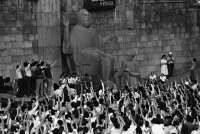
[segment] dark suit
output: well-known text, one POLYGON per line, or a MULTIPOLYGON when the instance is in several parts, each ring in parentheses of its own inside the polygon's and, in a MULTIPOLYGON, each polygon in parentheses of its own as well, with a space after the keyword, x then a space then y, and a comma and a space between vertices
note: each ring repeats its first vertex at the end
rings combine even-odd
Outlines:
POLYGON ((191 133, 193 130, 193 124, 189 122, 187 122, 182 125, 181 134, 191 134, 191 133))

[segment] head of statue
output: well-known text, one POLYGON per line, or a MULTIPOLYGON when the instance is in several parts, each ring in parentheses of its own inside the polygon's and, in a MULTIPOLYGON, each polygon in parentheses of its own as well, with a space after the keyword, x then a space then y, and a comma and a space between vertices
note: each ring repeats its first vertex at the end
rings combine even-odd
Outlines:
POLYGON ((126 55, 128 59, 132 59, 136 56, 136 52, 134 50, 131 50, 127 51, 126 55))
POLYGON ((78 13, 78 24, 87 28, 90 27, 90 16, 89 12, 85 9, 81 9, 78 13))

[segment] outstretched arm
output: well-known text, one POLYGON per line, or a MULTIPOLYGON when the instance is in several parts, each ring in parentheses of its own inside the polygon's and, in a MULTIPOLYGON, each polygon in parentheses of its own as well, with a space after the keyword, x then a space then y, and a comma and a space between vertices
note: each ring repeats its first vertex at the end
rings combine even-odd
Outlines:
POLYGON ((107 36, 103 37, 103 44, 107 43, 111 38, 112 38, 110 32, 107 36))
POLYGON ((23 63, 22 64, 22 59, 20 62, 20 66, 22 67, 23 63))
POLYGON ((56 59, 55 61, 51 66, 51 68, 53 68, 57 61, 56 59))
POLYGON ((42 62, 43 58, 43 56, 41 56, 41 58, 39 62, 40 64, 42 62))
POLYGON ((29 61, 27 62, 31 63, 32 62, 31 57, 30 55, 29 57, 29 61))
POLYGON ((190 53, 190 58, 192 62, 193 60, 193 59, 190 53))

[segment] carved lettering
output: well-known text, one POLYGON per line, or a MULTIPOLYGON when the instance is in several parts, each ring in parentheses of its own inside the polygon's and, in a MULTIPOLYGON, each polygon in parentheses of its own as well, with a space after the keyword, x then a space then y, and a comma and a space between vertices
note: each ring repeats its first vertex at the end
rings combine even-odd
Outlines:
POLYGON ((105 9, 114 8, 115 6, 115 0, 84 0, 84 5, 86 9, 105 9))

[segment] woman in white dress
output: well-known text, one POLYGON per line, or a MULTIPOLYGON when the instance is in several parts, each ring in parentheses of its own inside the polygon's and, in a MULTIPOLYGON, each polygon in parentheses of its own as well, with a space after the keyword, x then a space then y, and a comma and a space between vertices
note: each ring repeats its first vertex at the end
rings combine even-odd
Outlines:
POLYGON ((161 61, 161 74, 164 74, 166 77, 168 74, 167 62, 167 58, 166 55, 163 55, 161 61))

